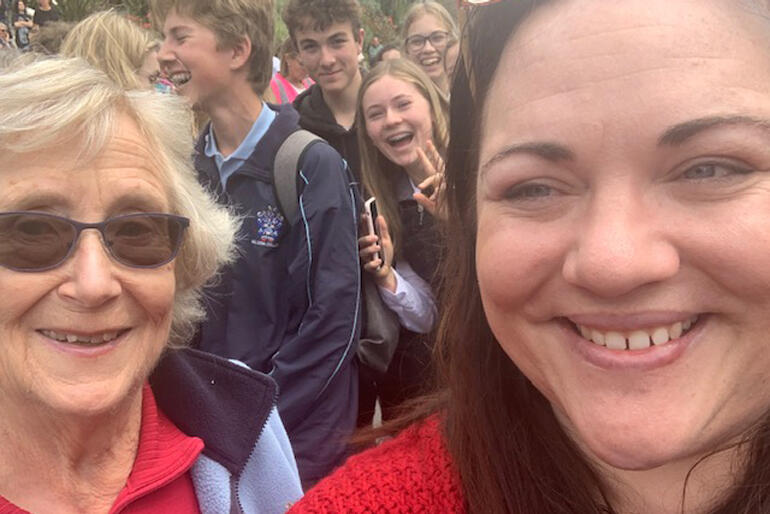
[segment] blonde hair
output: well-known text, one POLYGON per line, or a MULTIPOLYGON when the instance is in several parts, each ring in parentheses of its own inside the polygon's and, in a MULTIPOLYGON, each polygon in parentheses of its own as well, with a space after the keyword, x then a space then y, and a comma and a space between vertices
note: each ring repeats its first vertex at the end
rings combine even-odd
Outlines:
POLYGON ((363 97, 370 86, 384 76, 389 76, 414 85, 430 106, 433 142, 440 154, 445 155, 448 143, 448 103, 432 80, 413 62, 404 58, 381 61, 365 77, 359 90, 356 114, 357 135, 361 158, 361 178, 367 194, 377 197, 378 210, 386 218, 396 254, 399 255, 402 229, 395 190, 397 182, 403 170, 393 163, 378 150, 366 131, 366 124, 363 109, 363 97))
POLYGON ((190 225, 184 243, 175 261, 176 289, 169 343, 178 346, 190 339, 204 314, 201 294, 203 286, 213 278, 219 268, 233 259, 233 241, 237 226, 236 220, 207 194, 198 182, 191 165, 192 143, 189 133, 192 113, 182 97, 138 90, 126 91, 101 72, 80 59, 46 58, 16 66, 10 65, 0 76, 0 155, 22 158, 32 152, 50 152, 56 148, 71 147, 79 149, 79 158, 85 160, 98 156, 114 134, 119 118, 127 116, 135 122, 144 137, 167 191, 171 212, 190 218, 190 225))
POLYGON ((249 58, 247 79, 255 92, 261 95, 268 86, 272 77, 272 53, 274 28, 273 19, 273 0, 150 0, 150 7, 154 23, 161 28, 169 12, 173 10, 182 15, 188 16, 215 33, 218 45, 222 47, 231 47, 241 42, 244 37, 248 37, 252 44, 251 54, 249 58))
POLYGON ((424 15, 429 14, 437 18, 449 34, 450 39, 457 39, 459 33, 457 25, 454 19, 444 6, 437 2, 432 0, 427 0, 412 4, 405 15, 402 25, 402 44, 405 45, 406 39, 409 33, 409 28, 416 20, 424 15))
POLYGON ((138 89, 144 87, 138 75, 145 58, 151 50, 155 42, 152 34, 113 10, 108 10, 91 14, 72 28, 61 46, 60 55, 67 57, 80 57, 104 72, 114 81, 125 89, 138 89))

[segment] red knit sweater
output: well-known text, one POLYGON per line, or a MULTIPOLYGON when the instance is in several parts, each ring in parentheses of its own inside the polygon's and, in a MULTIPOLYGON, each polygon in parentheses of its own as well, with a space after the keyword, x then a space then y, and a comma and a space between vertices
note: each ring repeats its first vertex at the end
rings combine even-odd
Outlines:
POLYGON ((433 417, 422 423, 409 427, 395 438, 367 451, 349 458, 345 464, 311 490, 290 510, 290 514, 307 513, 377 513, 389 514, 408 513, 465 513, 460 484, 444 442, 437 417, 433 417))

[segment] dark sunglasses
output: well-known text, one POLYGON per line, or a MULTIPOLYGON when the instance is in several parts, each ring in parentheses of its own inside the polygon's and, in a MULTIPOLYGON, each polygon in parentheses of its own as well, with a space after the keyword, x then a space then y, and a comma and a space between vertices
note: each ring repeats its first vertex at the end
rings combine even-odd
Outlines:
POLYGON ((53 214, 25 211, 0 213, 0 266, 16 271, 31 272, 50 270, 62 264, 74 251, 78 238, 83 230, 94 229, 99 231, 105 248, 115 261, 131 268, 156 268, 173 260, 181 247, 185 230, 189 225, 189 219, 181 216, 159 213, 132 214, 113 217, 98 223, 83 223, 53 214))

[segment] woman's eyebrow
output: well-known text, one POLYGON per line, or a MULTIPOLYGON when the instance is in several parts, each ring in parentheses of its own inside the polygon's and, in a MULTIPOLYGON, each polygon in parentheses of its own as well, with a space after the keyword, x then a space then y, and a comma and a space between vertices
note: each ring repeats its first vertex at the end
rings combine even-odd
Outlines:
POLYGON ((713 116, 694 119, 677 124, 667 129, 661 136, 658 142, 658 146, 677 146, 683 144, 697 135, 705 131, 726 126, 746 126, 755 128, 759 128, 766 131, 770 131, 770 120, 748 116, 740 115, 734 115, 732 116, 713 116))
POLYGON ((27 194, 14 198, 13 194, 10 198, 6 198, 7 202, 2 202, 7 206, 11 206, 14 211, 23 211, 47 208, 64 208, 69 206, 69 201, 61 194, 54 192, 35 192, 31 194, 27 194))
POLYGON ((167 208, 159 197, 142 194, 132 194, 123 195, 108 204, 110 213, 118 212, 122 210, 136 210, 144 212, 162 212, 167 208))
POLYGON ((574 159, 574 153, 567 147, 559 143, 543 141, 541 142, 532 142, 520 143, 509 145, 496 153, 483 164, 479 169, 479 174, 482 175, 486 173, 491 166, 500 161, 515 154, 528 154, 550 161, 554 162, 574 159))

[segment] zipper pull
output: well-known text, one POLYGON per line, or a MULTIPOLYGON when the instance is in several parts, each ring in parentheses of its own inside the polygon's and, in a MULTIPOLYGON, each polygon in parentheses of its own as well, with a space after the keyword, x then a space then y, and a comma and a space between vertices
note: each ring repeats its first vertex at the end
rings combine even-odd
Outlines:
POLYGON ((421 227, 423 225, 424 213, 424 206, 418 203, 417 205, 417 209, 419 214, 419 220, 418 222, 421 227))

